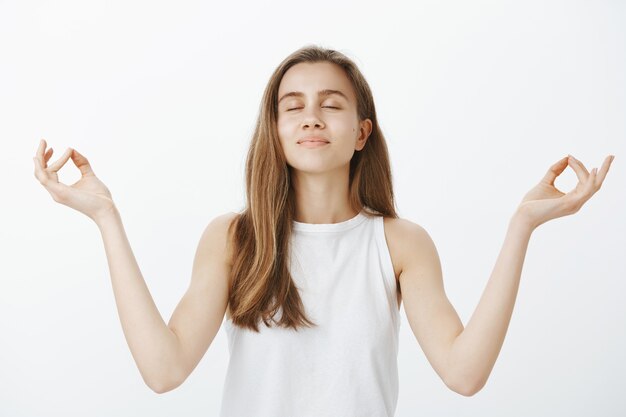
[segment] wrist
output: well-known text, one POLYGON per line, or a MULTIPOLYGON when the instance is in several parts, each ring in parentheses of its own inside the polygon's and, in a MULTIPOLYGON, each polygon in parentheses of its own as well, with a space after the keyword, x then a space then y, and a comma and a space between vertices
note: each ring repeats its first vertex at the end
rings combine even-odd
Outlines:
POLYGON ((518 209, 513 215, 510 220, 510 227, 514 227, 514 228, 522 230, 530 234, 536 229, 537 225, 534 224, 522 210, 518 209))
POLYGON ((97 226, 101 229, 107 225, 120 219, 120 214, 115 205, 114 205, 102 210, 95 215, 94 215, 93 219, 97 226))

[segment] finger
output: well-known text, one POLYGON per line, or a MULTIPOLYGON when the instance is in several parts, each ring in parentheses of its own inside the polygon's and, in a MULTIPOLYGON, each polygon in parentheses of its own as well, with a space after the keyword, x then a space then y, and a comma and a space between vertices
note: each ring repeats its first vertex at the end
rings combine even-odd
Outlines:
POLYGON ((39 181, 47 190, 52 196, 56 198, 56 196, 63 188, 67 186, 51 179, 44 170, 42 166, 41 161, 36 157, 32 157, 35 165, 35 176, 39 181))
POLYGON ((53 153, 53 148, 49 148, 46 152, 44 156, 44 161, 47 162, 49 160, 53 153))
POLYGON ((593 168, 589 174, 587 182, 585 185, 583 191, 584 189, 583 195, 584 201, 588 200, 597 190, 595 185, 597 176, 597 168, 593 168))
POLYGON ((598 168, 593 168, 588 174, 585 182, 578 182, 581 184, 579 192, 574 192, 573 194, 578 201, 579 207, 592 197, 598 189, 596 186, 596 180, 598 172, 598 168))
POLYGON ((585 203, 588 199, 589 200, 596 190, 594 183, 595 178, 597 170, 593 169, 588 175, 588 180, 584 183, 580 189, 575 189, 569 192, 566 196, 569 200, 571 205, 574 209, 574 211, 578 211, 585 203))
POLYGON ((33 157, 34 164, 35 168, 35 176, 42 184, 47 180, 47 176, 43 173, 43 169, 41 165, 41 162, 38 157, 33 157))
POLYGON ((94 174, 92 169, 87 158, 74 149, 71 155, 72 159, 75 164, 79 169, 82 175, 94 174))
POLYGON ((44 139, 41 139, 36 153, 36 157, 40 160, 44 169, 46 166, 46 164, 43 157, 44 151, 47 145, 44 139))
POLYGON ((46 185, 50 182, 52 182, 48 171, 47 171, 39 157, 33 157, 33 159, 35 166, 35 175, 42 185, 46 185))
POLYGON ((35 176, 39 181, 42 185, 46 186, 51 182, 52 182, 44 169, 42 164, 39 158, 37 157, 33 157, 33 159, 35 166, 35 176))
POLYGON ((35 156, 33 159, 35 166, 35 171, 36 175, 38 173, 43 176, 47 178, 46 166, 44 161, 41 159, 39 155, 35 156))
POLYGON ((567 162, 568 156, 560 160, 551 166, 548 171, 543 178, 542 181, 543 182, 554 186, 554 182, 557 177, 564 171, 567 166, 567 162))
POLYGON ((613 161, 614 157, 614 155, 609 155, 604 161, 600 169, 597 174, 595 181, 595 186, 599 189, 601 186, 604 180, 613 161))
POLYGON ((53 172, 57 172, 67 161, 71 155, 72 151, 72 148, 68 148, 66 151, 54 164, 50 165, 48 169, 53 172))
POLYGON ((579 180, 579 181, 584 182, 586 181, 589 174, 589 173, 582 163, 571 155, 569 155, 569 158, 568 162, 569 164, 575 172, 579 180))

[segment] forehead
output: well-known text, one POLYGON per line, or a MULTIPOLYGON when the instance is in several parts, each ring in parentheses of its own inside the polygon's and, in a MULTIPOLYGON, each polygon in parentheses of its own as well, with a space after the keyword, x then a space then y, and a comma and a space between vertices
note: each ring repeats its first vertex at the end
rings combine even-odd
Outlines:
POLYGON ((345 94, 351 102, 355 102, 355 95, 350 81, 342 68, 335 64, 327 62, 318 62, 314 63, 300 63, 293 66, 284 74, 279 86, 278 93, 278 100, 285 94, 292 92, 301 92, 306 96, 314 96, 318 94, 318 91, 327 90, 337 90, 345 94))

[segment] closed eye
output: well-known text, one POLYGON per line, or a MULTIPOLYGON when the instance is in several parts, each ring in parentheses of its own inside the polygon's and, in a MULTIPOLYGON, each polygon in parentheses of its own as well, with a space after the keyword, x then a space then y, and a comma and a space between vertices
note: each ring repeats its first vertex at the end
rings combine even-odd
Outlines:
MULTIPOLYGON (((323 106, 323 108, 329 108, 336 109, 340 109, 340 108, 332 106, 323 106)), ((289 111, 303 108, 301 107, 297 107, 299 108, 295 108, 287 109, 287 111, 289 111)))

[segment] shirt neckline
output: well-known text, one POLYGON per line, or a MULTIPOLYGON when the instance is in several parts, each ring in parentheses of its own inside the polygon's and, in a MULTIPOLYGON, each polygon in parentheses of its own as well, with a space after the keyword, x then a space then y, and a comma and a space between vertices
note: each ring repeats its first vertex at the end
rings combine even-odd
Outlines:
POLYGON ((318 224, 293 221, 293 230, 297 231, 314 232, 333 232, 344 231, 351 228, 355 227, 363 222, 366 218, 362 209, 357 215, 350 219, 341 222, 335 223, 322 223, 318 224))

